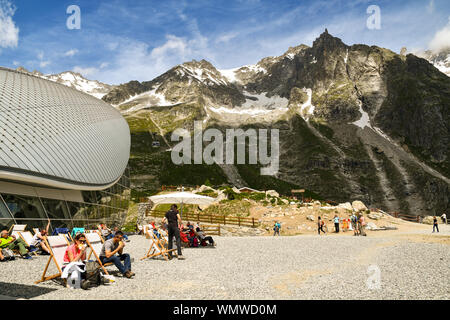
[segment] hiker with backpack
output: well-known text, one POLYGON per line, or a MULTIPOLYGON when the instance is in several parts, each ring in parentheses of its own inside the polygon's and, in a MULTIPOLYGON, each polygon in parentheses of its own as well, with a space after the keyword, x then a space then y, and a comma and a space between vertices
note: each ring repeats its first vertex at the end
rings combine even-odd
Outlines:
POLYGON ((324 225, 324 221, 322 220, 320 216, 318 218, 318 234, 320 235, 321 230, 325 235, 326 233, 323 229, 324 225))
POLYGON ((356 212, 353 212, 351 218, 350 218, 353 231, 354 231, 354 236, 358 236, 359 235, 358 224, 358 219, 355 213, 356 212))
POLYGON ((280 235, 281 224, 277 221, 275 221, 274 228, 273 227, 274 232, 274 236, 278 234, 279 237, 280 235))

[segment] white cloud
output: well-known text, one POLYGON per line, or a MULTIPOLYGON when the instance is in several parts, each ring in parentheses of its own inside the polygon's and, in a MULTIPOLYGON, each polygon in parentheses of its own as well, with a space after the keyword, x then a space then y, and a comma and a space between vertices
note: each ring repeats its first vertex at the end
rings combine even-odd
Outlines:
POLYGON ((79 73, 84 77, 88 77, 93 75, 99 71, 97 68, 93 67, 84 68, 77 66, 76 65, 73 69, 74 72, 79 73))
POLYGON ((237 32, 231 32, 224 34, 220 36, 217 38, 216 43, 227 43, 231 40, 237 37, 240 34, 237 32))
POLYGON ((103 69, 109 66, 109 63, 107 62, 103 62, 102 64, 101 62, 100 69, 103 69))
POLYGON ((19 66, 20 64, 21 63, 17 61, 13 61, 13 65, 15 66, 19 66))
POLYGON ((437 52, 441 51, 442 49, 449 48, 450 46, 450 18, 449 16, 449 20, 446 26, 438 31, 436 33, 433 38, 430 42, 428 46, 432 51, 437 52))
POLYGON ((0 47, 6 48, 11 46, 12 48, 17 47, 19 38, 19 28, 15 24, 12 18, 15 12, 16 8, 7 0, 0 0, 0 47))
POLYGON ((73 56, 79 52, 77 49, 72 49, 64 53, 64 56, 72 57, 73 56))

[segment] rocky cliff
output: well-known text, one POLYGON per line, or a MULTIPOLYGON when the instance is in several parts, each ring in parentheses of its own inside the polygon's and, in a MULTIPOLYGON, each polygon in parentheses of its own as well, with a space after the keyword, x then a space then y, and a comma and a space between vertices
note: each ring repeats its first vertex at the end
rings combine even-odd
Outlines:
POLYGON ((133 155, 131 163, 134 168, 137 186, 143 190, 152 188, 161 183, 202 184, 208 175, 216 184, 228 181, 256 188, 276 188, 285 192, 295 187, 304 187, 327 199, 342 201, 349 199, 360 199, 373 207, 413 214, 434 214, 450 208, 449 126, 450 90, 450 78, 426 60, 412 55, 399 55, 387 49, 359 44, 349 46, 326 31, 313 42, 313 47, 302 45, 291 48, 281 56, 264 58, 256 64, 230 70, 219 70, 205 60, 188 62, 177 66, 151 81, 141 83, 134 81, 116 87, 102 99, 121 109, 128 120, 133 134, 133 155), (170 159, 164 149, 171 147, 170 134, 175 128, 182 127, 192 130, 193 120, 203 120, 204 128, 213 127, 223 130, 229 127, 280 129, 280 171, 275 177, 262 177, 255 166, 248 165, 228 166, 201 166, 174 167, 167 163, 170 159), (159 140, 163 149, 152 148, 153 140, 159 140))

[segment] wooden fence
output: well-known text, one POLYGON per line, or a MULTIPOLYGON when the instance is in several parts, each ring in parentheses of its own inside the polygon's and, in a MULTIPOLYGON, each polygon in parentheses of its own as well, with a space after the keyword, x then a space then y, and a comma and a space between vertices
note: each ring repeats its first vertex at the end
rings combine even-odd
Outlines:
MULTIPOLYGON (((213 224, 224 224, 243 226, 257 228, 260 222, 254 220, 256 218, 235 217, 231 217, 220 215, 204 214, 185 212, 183 212, 182 217, 182 221, 192 221, 208 223, 213 224)), ((159 210, 152 210, 146 209, 146 216, 151 216, 159 218, 163 218, 166 212, 159 210)))
POLYGON ((207 235, 215 235, 220 236, 221 234, 221 227, 219 223, 218 225, 214 226, 210 226, 202 225, 200 226, 201 230, 203 230, 206 234, 207 235))
POLYGON ((400 218, 400 219, 412 222, 415 222, 420 223, 421 221, 421 216, 417 216, 404 214, 397 212, 391 212, 390 215, 396 218, 400 218))

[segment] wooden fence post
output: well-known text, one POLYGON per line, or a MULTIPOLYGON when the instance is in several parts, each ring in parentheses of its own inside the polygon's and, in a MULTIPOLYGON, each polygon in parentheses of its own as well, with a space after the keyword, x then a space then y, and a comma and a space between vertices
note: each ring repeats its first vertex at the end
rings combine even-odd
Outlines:
POLYGON ((223 219, 224 217, 224 223, 223 223, 225 226, 226 222, 226 216, 224 214, 223 219))
POLYGON ((254 229, 255 227, 255 221, 253 217, 252 219, 252 225, 254 229))
POLYGON ((240 228, 240 217, 238 215, 238 224, 240 228))
POLYGON ((221 236, 221 228, 219 223, 218 226, 218 235, 221 236))

